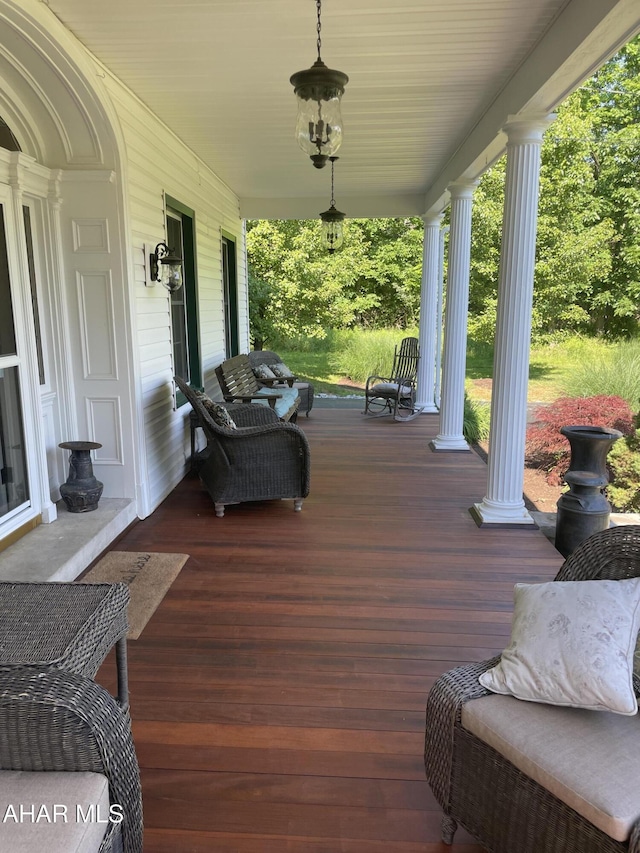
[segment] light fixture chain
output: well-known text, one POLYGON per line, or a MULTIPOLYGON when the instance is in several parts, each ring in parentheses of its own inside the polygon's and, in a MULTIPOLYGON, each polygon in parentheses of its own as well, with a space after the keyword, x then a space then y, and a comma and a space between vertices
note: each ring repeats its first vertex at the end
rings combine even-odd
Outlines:
POLYGON ((331 206, 335 206, 334 191, 334 170, 335 158, 331 158, 331 200, 330 202, 331 206))
POLYGON ((318 60, 321 60, 321 0, 316 0, 317 12, 317 44, 318 60))

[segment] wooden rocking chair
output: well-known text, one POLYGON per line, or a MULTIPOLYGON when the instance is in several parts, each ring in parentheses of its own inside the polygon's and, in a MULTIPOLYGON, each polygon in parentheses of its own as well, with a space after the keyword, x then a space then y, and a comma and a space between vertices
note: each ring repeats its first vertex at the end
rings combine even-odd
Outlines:
POLYGON ((419 347, 417 338, 409 337, 402 340, 399 347, 395 348, 393 365, 390 377, 370 376, 367 380, 365 392, 365 409, 364 413, 376 417, 391 415, 397 421, 406 421, 417 417, 423 409, 416 409, 416 396, 417 374, 419 359, 419 347))

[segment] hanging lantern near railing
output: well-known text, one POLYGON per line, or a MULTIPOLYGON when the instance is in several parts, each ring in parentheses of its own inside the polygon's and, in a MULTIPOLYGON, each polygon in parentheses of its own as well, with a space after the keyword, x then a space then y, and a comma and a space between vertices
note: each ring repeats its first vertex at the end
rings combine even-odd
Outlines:
POLYGON ((324 168, 329 157, 335 154, 342 143, 343 130, 341 111, 341 99, 349 78, 343 72, 328 68, 321 58, 321 0, 316 0, 317 14, 317 60, 311 68, 293 74, 290 79, 298 102, 298 112, 296 126, 296 139, 302 150, 309 155, 315 168, 324 168))
POLYGON ((322 222, 323 245, 331 255, 343 245, 344 235, 343 222, 347 215, 336 209, 334 197, 334 167, 335 161, 340 158, 332 156, 328 158, 331 162, 331 199, 329 209, 319 214, 322 222))

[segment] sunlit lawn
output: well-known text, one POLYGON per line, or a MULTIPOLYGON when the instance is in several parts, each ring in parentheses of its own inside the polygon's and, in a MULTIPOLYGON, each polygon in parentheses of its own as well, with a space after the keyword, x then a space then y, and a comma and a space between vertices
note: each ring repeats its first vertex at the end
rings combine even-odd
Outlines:
POLYGON ((297 352, 279 350, 278 353, 282 358, 285 364, 303 381, 313 382, 315 394, 323 393, 341 396, 364 393, 360 387, 349 384, 348 378, 333 372, 331 352, 297 352))
MULTIPOLYGON (((572 338, 560 343, 532 347, 530 361, 528 398, 530 402, 550 402, 565 394, 564 385, 569 374, 581 364, 588 363, 607 349, 607 344, 593 339, 572 338)), ((327 393, 342 396, 361 392, 361 388, 349 383, 348 378, 335 373, 336 354, 332 351, 316 352, 280 351, 280 354, 285 362, 300 378, 313 383, 317 393, 327 393)), ((466 368, 468 394, 473 400, 490 400, 493 368, 493 347, 469 341, 466 368)))

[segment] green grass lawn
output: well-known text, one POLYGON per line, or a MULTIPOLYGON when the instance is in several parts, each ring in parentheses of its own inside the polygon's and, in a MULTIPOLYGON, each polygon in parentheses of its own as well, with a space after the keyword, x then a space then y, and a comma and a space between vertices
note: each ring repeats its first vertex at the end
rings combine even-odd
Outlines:
MULTIPOLYGON (((528 396, 529 402, 550 402, 566 394, 565 388, 571 374, 587 363, 604 355, 612 346, 595 339, 571 338, 564 342, 532 347, 530 354, 528 396)), ((485 381, 491 379, 493 370, 493 352, 490 346, 469 342, 467 358, 467 392, 472 399, 489 401, 491 396, 490 383, 485 381)))
POLYGON ((284 350, 278 350, 278 354, 282 357, 283 361, 301 380, 313 383, 316 394, 325 393, 340 396, 345 396, 359 393, 364 395, 364 391, 359 387, 349 384, 348 378, 334 372, 333 362, 335 361, 335 355, 332 351, 322 352, 296 352, 284 350))
MULTIPOLYGON (((603 358, 612 351, 612 345, 596 340, 575 337, 562 342, 531 348, 528 398, 530 402, 550 402, 567 393, 566 387, 572 375, 603 358)), ((278 350, 284 361, 300 378, 313 383, 317 393, 325 393, 343 396, 362 392, 362 380, 351 383, 345 372, 345 345, 344 336, 337 336, 336 348, 312 352, 304 352, 282 349, 278 350), (336 365, 343 362, 343 372, 338 371, 336 365)), ((490 400, 493 365, 493 347, 469 341, 466 367, 468 395, 475 400, 490 400)), ((393 346, 385 340, 385 359, 391 363, 393 355, 393 346)), ((353 373, 362 373, 362 365, 354 366, 353 373)), ((402 337, 401 333, 395 332, 395 336, 402 337)), ((358 336, 368 333, 358 332, 358 336)), ((371 372, 376 372, 373 364, 371 372)))

